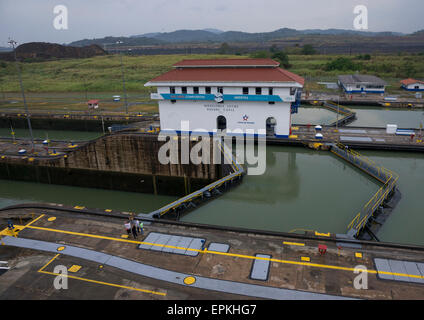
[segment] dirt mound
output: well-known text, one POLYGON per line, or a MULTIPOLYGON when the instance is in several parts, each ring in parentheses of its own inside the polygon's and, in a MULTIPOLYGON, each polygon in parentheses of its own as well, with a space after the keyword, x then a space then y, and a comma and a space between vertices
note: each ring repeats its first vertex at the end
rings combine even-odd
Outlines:
MULTIPOLYGON (((65 46, 57 44, 48 43, 40 42, 31 42, 20 45, 16 49, 16 53, 19 60, 46 60, 50 59, 73 58, 87 58, 99 55, 103 55, 108 54, 101 47, 97 45, 93 45, 82 47, 77 47, 65 46)), ((14 59, 13 52, 8 52, 0 55, 0 59, 8 60, 10 61, 14 59)))

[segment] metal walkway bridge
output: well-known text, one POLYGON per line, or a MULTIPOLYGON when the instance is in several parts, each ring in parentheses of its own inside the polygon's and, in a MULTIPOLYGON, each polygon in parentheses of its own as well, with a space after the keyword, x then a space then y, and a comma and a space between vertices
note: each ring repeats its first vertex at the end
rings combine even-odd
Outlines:
POLYGON ((373 161, 355 151, 340 143, 331 144, 331 152, 342 158, 362 170, 376 179, 383 184, 374 196, 365 204, 361 210, 353 219, 348 226, 348 231, 347 235, 350 237, 358 237, 361 231, 366 227, 367 223, 371 220, 375 213, 384 202, 390 198, 394 191, 399 177, 397 174, 383 167, 378 165, 373 161))
POLYGON ((328 126, 335 127, 342 126, 347 124, 355 120, 356 118, 356 113, 350 109, 346 107, 342 106, 331 101, 326 101, 322 103, 322 106, 338 114, 341 114, 341 118, 329 124, 328 126))
MULTIPOLYGON (((147 216, 154 218, 159 218, 163 216, 168 213, 175 212, 177 213, 177 218, 179 217, 178 212, 189 208, 196 205, 192 202, 197 199, 203 200, 206 198, 211 198, 211 192, 221 193, 218 189, 219 187, 224 186, 230 185, 234 182, 242 178, 244 171, 243 167, 237 162, 234 156, 224 142, 217 140, 219 147, 221 150, 222 154, 231 168, 231 172, 224 177, 202 188, 179 199, 159 209, 149 213, 147 216)), ((147 215, 144 214, 139 217, 144 217, 147 215)))

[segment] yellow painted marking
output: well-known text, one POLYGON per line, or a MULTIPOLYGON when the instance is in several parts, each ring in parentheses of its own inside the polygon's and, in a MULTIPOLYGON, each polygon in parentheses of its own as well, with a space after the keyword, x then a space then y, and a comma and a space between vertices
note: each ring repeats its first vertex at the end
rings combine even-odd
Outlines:
POLYGON ((315 232, 316 237, 317 236, 321 236, 330 237, 330 233, 320 233, 316 231, 315 232))
POLYGON ((301 257, 301 261, 310 262, 310 258, 308 257, 301 257))
POLYGON ((5 159, 6 157, 5 156, 1 156, 1 159, 5 159))
POLYGON ((113 211, 110 209, 105 209, 104 211, 109 213, 113 211))
POLYGON ((65 246, 61 246, 57 248, 57 251, 63 251, 65 248, 65 246))
POLYGON ((363 257, 362 253, 356 252, 355 255, 356 258, 362 258, 363 257))
POLYGON ((48 218, 48 221, 52 221, 56 220, 56 217, 52 217, 48 218))
POLYGON ((49 264, 57 258, 60 254, 56 254, 53 258, 46 263, 42 268, 40 268, 38 272, 42 272, 49 264))
POLYGON ((283 244, 288 245, 302 246, 306 246, 305 245, 304 243, 288 242, 285 242, 284 240, 283 244))
POLYGON ((296 139, 299 137, 296 135, 290 135, 289 138, 292 139, 296 139))
POLYGON ((71 266, 68 270, 70 272, 76 273, 77 272, 81 269, 81 266, 77 265, 75 265, 71 266))
POLYGON ((16 237, 18 233, 20 230, 19 228, 18 231, 14 231, 17 229, 15 228, 12 230, 8 229, 10 228, 6 228, 1 231, 0 232, 0 236, 11 236, 16 237))
POLYGON ((120 238, 128 239, 128 234, 124 234, 120 236, 122 237, 120 238))
MULTIPOLYGON (((161 292, 157 292, 149 290, 142 289, 131 287, 125 286, 109 283, 78 277, 69 275, 59 274, 54 273, 45 271, 44 270, 49 264, 57 258, 60 254, 56 254, 48 263, 41 268, 38 272, 41 273, 58 276, 63 276, 69 278, 75 279, 88 282, 100 284, 110 286, 122 288, 132 290, 148 293, 159 295, 166 296, 166 293, 161 292)), ((77 271, 81 268, 80 266, 76 266, 74 265, 68 270, 72 272, 74 271, 71 271, 72 267, 79 267, 77 271)), ((104 266, 100 266, 101 269, 104 266)))
POLYGON ((126 286, 100 281, 83 278, 70 275, 59 274, 51 272, 43 271, 38 271, 41 273, 57 276, 61 276, 69 278, 87 282, 99 284, 114 287, 120 288, 148 293, 157 295, 166 296, 166 293, 162 292, 158 292, 149 290, 136 288, 132 287, 126 286))
POLYGON ((291 128, 294 132, 295 131, 299 130, 299 127, 293 127, 291 128))
POLYGON ((83 206, 74 206, 74 210, 75 209, 81 210, 86 208, 83 206))
MULTIPOLYGON (((27 226, 27 228, 54 232, 68 234, 76 235, 94 238, 105 239, 114 241, 138 244, 142 244, 161 247, 168 248, 192 251, 196 252, 213 254, 218 255, 223 255, 225 256, 242 258, 254 260, 261 260, 294 265, 299 265, 322 268, 347 271, 352 272, 357 269, 350 267, 345 267, 312 263, 295 261, 289 260, 284 260, 269 258, 258 257, 254 256, 231 253, 220 252, 216 251, 208 251, 206 248, 204 251, 196 249, 173 246, 139 241, 133 240, 129 240, 104 236, 89 234, 46 228, 43 227, 27 226)), ((402 274, 389 272, 382 272, 382 271, 378 273, 384 274, 418 278, 424 279, 424 276, 419 276, 406 274, 402 274)), ((369 269, 365 270, 359 269, 358 270, 372 274, 377 274, 376 270, 369 269)))
POLYGON ((68 145, 68 148, 75 148, 79 145, 75 144, 73 145, 68 145))
POLYGON ((27 224, 23 226, 19 226, 20 231, 21 231, 30 226, 32 225, 30 224, 32 224, 45 216, 45 214, 41 214, 40 216, 34 219, 27 224))
POLYGON ((184 282, 186 285, 190 285, 196 282, 196 278, 194 277, 190 276, 188 278, 187 276, 184 280, 184 282))

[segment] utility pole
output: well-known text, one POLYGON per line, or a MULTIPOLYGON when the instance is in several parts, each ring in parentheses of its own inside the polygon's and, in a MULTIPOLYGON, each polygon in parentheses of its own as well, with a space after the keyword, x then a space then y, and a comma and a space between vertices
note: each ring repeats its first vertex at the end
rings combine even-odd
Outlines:
POLYGON ((122 58, 122 53, 120 53, 121 70, 122 74, 122 78, 123 86, 124 96, 125 106, 126 114, 128 114, 128 110, 127 97, 125 85, 125 81, 124 70, 122 58))
POLYGON ((23 85, 21 73, 19 66, 19 63, 17 57, 15 46, 18 43, 12 39, 9 38, 9 39, 8 43, 12 46, 14 54, 15 61, 19 79, 22 96, 26 114, 27 121, 31 139, 31 153, 35 152, 34 151, 34 139, 32 129, 28 107, 26 101, 23 85))

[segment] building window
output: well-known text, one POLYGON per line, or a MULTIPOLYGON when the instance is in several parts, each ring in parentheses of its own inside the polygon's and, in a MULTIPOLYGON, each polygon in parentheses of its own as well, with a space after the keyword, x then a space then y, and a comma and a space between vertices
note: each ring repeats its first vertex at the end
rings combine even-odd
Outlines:
POLYGON ((290 88, 290 95, 295 95, 296 91, 296 88, 290 88))
POLYGON ((183 87, 181 88, 182 90, 182 94, 187 94, 187 87, 183 87))
POLYGON ((256 87, 255 91, 256 93, 256 95, 261 95, 262 93, 262 88, 260 87, 256 87))
POLYGON ((205 93, 207 94, 211 94, 211 87, 205 87, 205 93))
POLYGON ((247 87, 243 87, 243 95, 248 95, 249 93, 249 88, 247 87))
POLYGON ((193 93, 195 94, 199 94, 199 87, 193 87, 193 93))
POLYGON ((217 92, 223 94, 223 87, 218 87, 217 90, 217 92))
POLYGON ((269 95, 273 95, 273 88, 269 88, 268 93, 269 95))
POLYGON ((175 94, 175 87, 170 87, 170 92, 171 94, 175 94))

